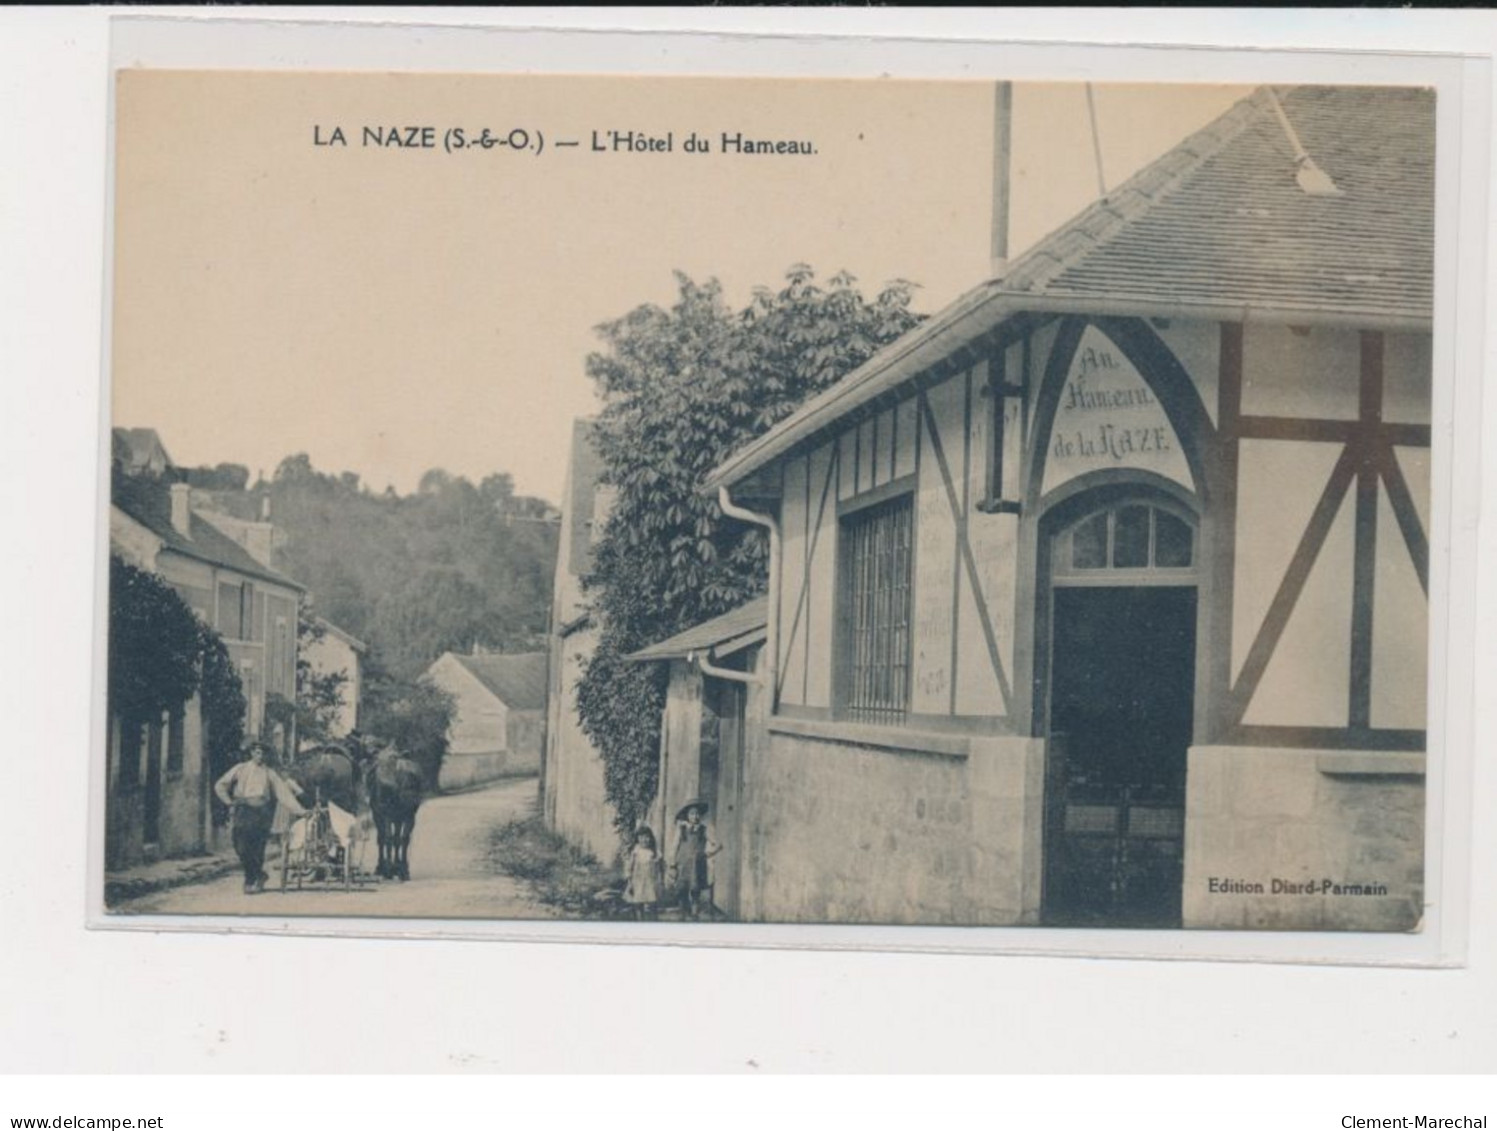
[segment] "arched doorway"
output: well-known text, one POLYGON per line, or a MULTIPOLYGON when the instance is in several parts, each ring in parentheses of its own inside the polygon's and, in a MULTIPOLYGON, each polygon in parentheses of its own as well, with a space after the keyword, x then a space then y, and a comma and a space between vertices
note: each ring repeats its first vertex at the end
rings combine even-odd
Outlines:
POLYGON ((1174 493, 1144 483, 1114 483, 1078 494, 1046 514, 1042 530, 1046 612, 1039 622, 1048 639, 1043 720, 1047 738, 1044 917, 1051 924, 1162 927, 1179 926, 1182 876, 1186 759, 1193 732, 1199 556, 1197 515, 1174 493))

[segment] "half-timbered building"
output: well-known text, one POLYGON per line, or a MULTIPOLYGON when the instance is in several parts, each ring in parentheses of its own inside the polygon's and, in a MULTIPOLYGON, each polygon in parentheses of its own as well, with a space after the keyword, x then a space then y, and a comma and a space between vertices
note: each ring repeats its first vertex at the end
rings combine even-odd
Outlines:
POLYGON ((1408 929, 1421 918, 1430 501, 1434 94, 1423 90, 1305 87, 1253 94, 727 461, 708 480, 730 513, 749 513, 775 531, 768 627, 739 806, 742 917, 786 921, 1408 929))

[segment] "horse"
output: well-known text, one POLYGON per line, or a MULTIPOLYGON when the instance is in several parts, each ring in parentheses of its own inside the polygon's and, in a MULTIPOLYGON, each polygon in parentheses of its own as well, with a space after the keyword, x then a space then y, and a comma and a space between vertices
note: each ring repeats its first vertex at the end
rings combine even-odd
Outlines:
POLYGON ((398 754, 392 749, 384 749, 366 764, 366 783, 379 846, 378 874, 383 878, 409 879, 408 849, 416 814, 423 797, 423 774, 415 762, 398 754))
POLYGON ((354 756, 340 745, 330 744, 307 750, 296 756, 288 770, 288 776, 299 785, 310 803, 330 801, 356 817, 369 807, 365 783, 354 756))

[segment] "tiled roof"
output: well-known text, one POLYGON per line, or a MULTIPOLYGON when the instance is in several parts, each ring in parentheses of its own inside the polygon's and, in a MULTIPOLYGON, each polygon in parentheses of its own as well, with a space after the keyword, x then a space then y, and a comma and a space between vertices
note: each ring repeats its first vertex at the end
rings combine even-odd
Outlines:
POLYGON ((538 710, 546 707, 547 655, 542 653, 468 655, 456 653, 449 653, 462 666, 509 708, 515 710, 538 710))
POLYGON ((1434 92, 1420 88, 1299 87, 1280 97, 1286 114, 1314 162, 1342 192, 1336 196, 1311 196, 1297 184, 1295 154, 1266 90, 1259 89, 1015 259, 1005 276, 976 286, 726 460, 705 479, 704 488, 736 483, 857 409, 907 382, 1026 311, 1325 322, 1355 326, 1429 329, 1432 319, 1434 198, 1434 92))
POLYGON ((1302 86, 1281 97, 1284 111, 1316 165, 1330 176, 1341 195, 1310 195, 1297 185, 1294 148, 1262 89, 1156 161, 1016 261, 1003 281, 1003 291, 1200 305, 1259 306, 1275 310, 1343 314, 1354 320, 1430 318, 1432 310, 1434 202, 1435 93, 1425 89, 1302 86))
POLYGON ((759 597, 737 608, 628 656, 630 661, 648 661, 684 658, 692 653, 712 652, 720 656, 763 638, 767 622, 767 598, 759 597))
POLYGON ((170 517, 170 500, 164 490, 147 494, 135 492, 126 497, 117 497, 112 501, 121 511, 144 526, 160 539, 166 548, 204 562, 305 592, 305 586, 262 564, 237 543, 194 512, 189 516, 189 535, 185 536, 172 523, 170 517))

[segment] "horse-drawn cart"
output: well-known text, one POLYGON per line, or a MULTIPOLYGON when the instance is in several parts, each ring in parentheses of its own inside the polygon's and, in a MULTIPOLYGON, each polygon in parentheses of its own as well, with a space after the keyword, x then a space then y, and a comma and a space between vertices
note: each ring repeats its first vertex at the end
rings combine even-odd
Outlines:
POLYGON ((365 840, 359 836, 358 820, 335 804, 318 801, 304 814, 292 822, 284 835, 280 880, 281 890, 301 889, 308 884, 339 884, 347 892, 357 883, 365 882, 371 878, 362 868, 361 851, 365 840))
POLYGON ((363 855, 371 831, 367 802, 358 768, 346 751, 338 747, 324 747, 299 756, 289 772, 308 803, 307 810, 290 821, 282 832, 280 890, 301 889, 308 884, 339 885, 346 891, 372 878, 363 869, 363 855))

